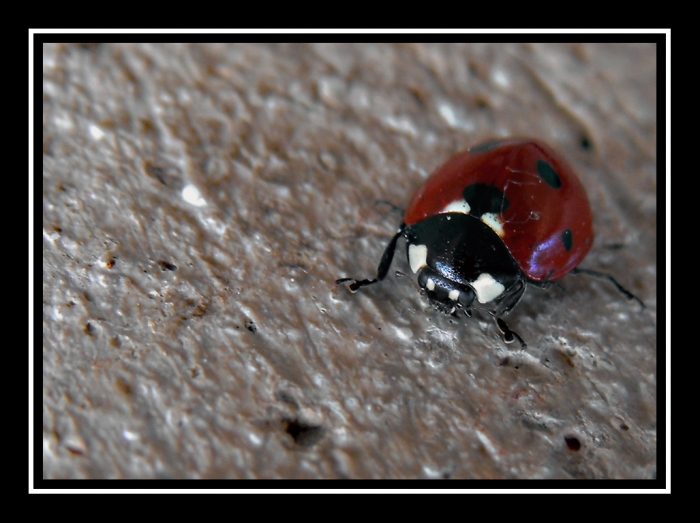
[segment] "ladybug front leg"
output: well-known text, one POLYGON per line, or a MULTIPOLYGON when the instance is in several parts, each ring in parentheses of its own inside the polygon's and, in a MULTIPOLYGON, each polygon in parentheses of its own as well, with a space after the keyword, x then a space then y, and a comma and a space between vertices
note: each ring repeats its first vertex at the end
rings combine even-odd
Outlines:
POLYGON ((528 347, 523 340, 516 332, 511 330, 507 325, 503 319, 497 316, 495 319, 497 325, 502 334, 505 343, 512 343, 516 338, 520 343, 523 350, 524 350, 528 347))
POLYGON ((375 283, 384 279, 388 272, 393 259, 397 242, 404 232, 405 225, 402 223, 399 230, 390 241, 385 250, 382 257, 377 270, 377 274, 376 278, 369 280, 370 279, 359 280, 352 278, 341 278, 336 280, 336 284, 352 282, 349 286, 349 289, 353 292, 355 292, 362 287, 375 283))

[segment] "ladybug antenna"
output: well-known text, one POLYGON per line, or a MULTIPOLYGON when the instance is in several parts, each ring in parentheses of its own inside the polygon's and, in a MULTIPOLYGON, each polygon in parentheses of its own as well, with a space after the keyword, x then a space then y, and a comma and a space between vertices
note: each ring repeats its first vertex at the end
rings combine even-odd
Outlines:
POLYGON ((401 208, 392 203, 387 200, 380 199, 375 201, 375 205, 386 205, 390 207, 392 211, 400 213, 403 215, 405 210, 401 208))
POLYGON ((611 275, 603 273, 596 271, 585 269, 575 268, 570 272, 573 274, 584 274, 598 278, 602 279, 606 279, 615 285, 619 292, 623 294, 628 300, 633 300, 637 301, 640 305, 642 309, 646 308, 645 304, 636 296, 630 292, 617 282, 611 275))
POLYGON ((424 295, 425 293, 424 289, 423 289, 408 275, 400 271, 396 271, 396 274, 395 272, 396 277, 401 277, 406 278, 407 281, 412 284, 421 295, 424 295))
POLYGON ((496 316, 495 320, 498 327, 502 334, 505 343, 512 343, 516 339, 521 343, 522 350, 526 350, 527 346, 521 337, 514 331, 510 329, 502 318, 496 316))

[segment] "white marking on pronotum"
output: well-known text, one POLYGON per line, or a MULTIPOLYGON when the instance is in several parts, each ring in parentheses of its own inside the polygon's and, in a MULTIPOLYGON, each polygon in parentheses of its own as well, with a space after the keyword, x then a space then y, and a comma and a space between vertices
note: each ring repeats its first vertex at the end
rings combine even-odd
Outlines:
POLYGON ((470 206, 465 200, 461 199, 450 203, 440 213, 450 213, 452 212, 468 214, 470 213, 470 206))
POLYGON ((435 288, 435 283, 433 279, 432 278, 428 278, 426 282, 426 287, 428 290, 433 291, 435 288))
POLYGON ((427 254, 428 250, 426 245, 416 245, 410 244, 408 251, 409 264, 413 273, 417 273, 421 268, 427 265, 427 254))
POLYGON ((460 295, 460 291, 456 289, 454 289, 450 291, 448 297, 453 301, 458 301, 460 295))
POLYGON ((501 283, 497 281, 488 273, 482 273, 471 285, 474 289, 476 293, 478 301, 481 303, 486 303, 491 301, 503 293, 505 288, 501 283))
POLYGON ((484 213, 481 217, 481 221, 487 225, 497 233, 501 238, 505 235, 502 224, 497 214, 491 213, 484 213))

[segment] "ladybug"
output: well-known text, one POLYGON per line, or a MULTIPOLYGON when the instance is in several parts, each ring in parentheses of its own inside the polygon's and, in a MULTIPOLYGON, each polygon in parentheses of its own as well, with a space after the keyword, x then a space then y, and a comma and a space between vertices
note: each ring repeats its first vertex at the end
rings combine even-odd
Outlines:
POLYGON ((420 289, 437 310, 453 316, 460 310, 470 317, 473 309, 486 311, 494 318, 506 344, 518 340, 524 350, 526 343, 502 320, 519 302, 528 286, 547 288, 566 274, 582 273, 609 280, 627 298, 644 305, 638 298, 624 288, 610 275, 577 267, 593 244, 592 214, 584 187, 570 166, 547 145, 533 139, 508 139, 483 143, 455 155, 439 168, 411 198, 398 230, 385 249, 374 279, 339 278, 335 284, 348 283, 352 292, 384 279, 388 273, 399 238, 405 237, 408 261, 420 289))

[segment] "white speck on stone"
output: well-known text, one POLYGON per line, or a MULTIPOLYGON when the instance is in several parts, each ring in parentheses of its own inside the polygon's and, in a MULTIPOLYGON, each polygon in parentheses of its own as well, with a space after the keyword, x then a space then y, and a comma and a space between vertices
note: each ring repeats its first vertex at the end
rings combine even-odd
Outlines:
POLYGON ((467 131, 471 131, 475 130, 475 125, 472 121, 461 115, 449 104, 445 102, 443 102, 438 105, 438 111, 440 115, 447 124, 449 126, 467 131))
POLYGON ((49 231, 45 229, 43 229, 43 235, 44 239, 55 243, 60 238, 60 234, 56 231, 49 231))
POLYGON ((325 77, 321 77, 318 82, 318 94, 321 101, 330 107, 337 108, 341 106, 342 101, 346 95, 345 92, 345 83, 340 78, 327 76, 325 77))
POLYGON ((204 221, 208 229, 214 232, 219 235, 219 238, 222 238, 225 233, 228 227, 223 223, 208 216, 204 221))
POLYGON ((206 201, 202 197, 200 192, 193 184, 188 184, 183 188, 182 192, 182 196, 185 201, 190 204, 198 207, 206 205, 206 201))
POLYGON ((487 435, 482 432, 477 430, 476 433, 478 438, 488 452, 495 461, 500 461, 499 455, 496 449, 487 435))
POLYGON ((504 70, 499 68, 497 68, 492 71, 491 78, 494 83, 500 87, 505 88, 510 87, 510 80, 508 76, 504 70))
POLYGON ((430 478, 437 478, 441 477, 440 471, 434 468, 424 465, 423 467, 423 471, 426 476, 430 478))
POLYGON ((447 124, 453 127, 457 125, 457 118, 452 108, 449 104, 445 103, 440 103, 438 107, 438 112, 439 110, 440 115, 447 124))
POLYGON ((249 441, 255 446, 260 446, 262 442, 262 439, 256 434, 252 432, 251 431, 248 435, 248 437, 249 441))
POLYGON ((88 130, 91 136, 96 140, 100 140, 105 137, 105 133, 96 125, 92 124, 88 126, 88 130))
POLYGON ((396 336, 402 340, 407 341, 411 340, 413 337, 413 332, 411 329, 403 328, 398 328, 398 327, 394 329, 396 336))
POLYGON ((325 376, 319 373, 317 373, 312 376, 312 380, 315 385, 321 388, 325 387, 326 385, 326 381, 325 376))
POLYGON ((54 307, 52 313, 52 318, 57 321, 61 321, 64 317, 62 313, 60 312, 60 308, 58 307, 54 307))
POLYGON ((397 131, 410 136, 417 136, 418 133, 416 128, 408 117, 404 116, 395 117, 393 116, 387 116, 383 119, 389 127, 397 131))
POLYGON ((68 114, 60 112, 54 116, 54 122, 57 127, 65 131, 71 131, 74 126, 72 118, 68 114))
POLYGON ((279 185, 275 187, 275 188, 277 195, 280 199, 289 199, 291 193, 289 187, 280 185, 279 185))

